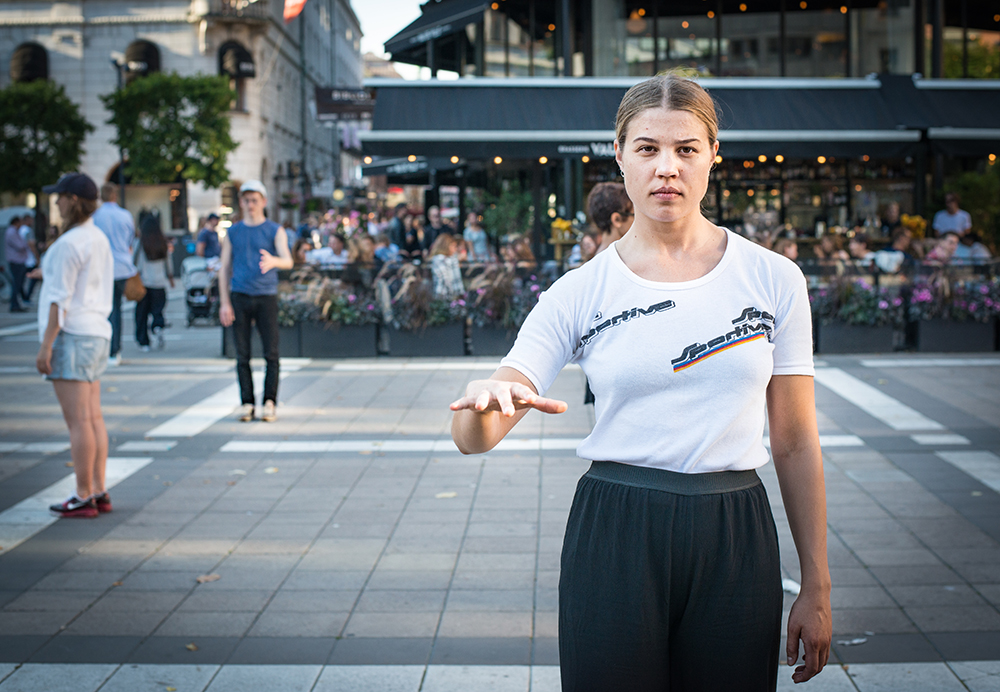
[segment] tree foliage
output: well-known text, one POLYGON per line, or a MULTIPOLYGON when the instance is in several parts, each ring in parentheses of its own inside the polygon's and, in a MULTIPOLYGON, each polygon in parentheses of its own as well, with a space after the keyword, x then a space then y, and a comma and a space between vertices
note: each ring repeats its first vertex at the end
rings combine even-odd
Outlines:
POLYGON ((38 80, 30 82, 15 82, 0 91, 0 190, 17 193, 39 191, 42 186, 55 182, 61 174, 78 169, 83 151, 83 140, 94 128, 82 115, 78 106, 70 100, 62 86, 47 80, 38 80))
POLYGON ((180 179, 202 182, 208 187, 218 187, 230 178, 226 167, 227 157, 238 145, 231 137, 228 113, 233 97, 227 78, 214 76, 195 76, 183 77, 176 74, 154 73, 134 81, 123 89, 100 98, 113 116, 107 121, 117 128, 118 135, 114 142, 122 148, 127 158, 127 173, 135 183, 170 183, 180 179))
POLYGON ((499 196, 487 195, 486 201, 487 206, 483 213, 483 219, 484 228, 490 237, 497 239, 514 234, 530 234, 532 227, 532 215, 533 211, 531 191, 523 190, 518 180, 505 181, 501 184, 501 191, 499 196))

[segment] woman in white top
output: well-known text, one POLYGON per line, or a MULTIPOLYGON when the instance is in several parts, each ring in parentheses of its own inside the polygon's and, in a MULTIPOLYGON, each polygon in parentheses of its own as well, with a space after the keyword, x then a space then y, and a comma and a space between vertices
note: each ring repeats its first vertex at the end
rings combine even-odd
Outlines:
POLYGON ((106 368, 110 350, 114 265, 110 245, 105 235, 90 219, 97 206, 97 186, 88 176, 78 173, 70 173, 61 177, 57 184, 42 188, 47 193, 58 193, 57 205, 62 219, 62 233, 41 257, 42 285, 38 305, 38 321, 41 344, 36 360, 37 370, 52 382, 70 433, 71 452, 76 480, 76 492, 65 501, 49 508, 64 517, 96 517, 101 512, 111 512, 111 503, 105 488, 105 473, 108 449, 108 439, 100 403, 100 376, 106 368))
POLYGON ((694 82, 668 74, 630 88, 618 110, 615 151, 636 216, 630 230, 604 253, 561 278, 542 297, 521 330, 513 349, 490 379, 470 382, 464 397, 452 403, 454 441, 465 454, 491 450, 530 409, 559 414, 568 405, 542 396, 567 361, 581 364, 596 395, 594 430, 578 447, 578 456, 595 461, 579 485, 567 526, 561 565, 559 643, 564 692, 622 690, 775 690, 778 670, 782 595, 776 531, 766 495, 755 470, 769 461, 762 439, 767 411, 771 450, 801 568, 801 589, 789 616, 785 657, 794 665, 801 640, 806 654, 791 678, 800 683, 819 673, 827 661, 831 638, 830 579, 826 555, 825 491, 814 404, 810 315, 805 280, 796 264, 711 223, 699 210, 718 148, 716 110, 710 96, 694 82))

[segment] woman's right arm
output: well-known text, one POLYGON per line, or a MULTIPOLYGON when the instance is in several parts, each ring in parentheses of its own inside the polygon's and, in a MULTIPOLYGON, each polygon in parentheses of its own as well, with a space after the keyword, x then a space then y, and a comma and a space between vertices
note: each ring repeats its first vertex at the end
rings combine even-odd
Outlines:
POLYGON ((500 367, 489 379, 470 382, 463 397, 452 403, 450 407, 455 413, 452 426, 452 437, 462 454, 484 453, 494 448, 529 410, 534 409, 547 413, 562 413, 568 408, 565 402, 538 396, 530 380, 517 370, 509 367, 500 367))

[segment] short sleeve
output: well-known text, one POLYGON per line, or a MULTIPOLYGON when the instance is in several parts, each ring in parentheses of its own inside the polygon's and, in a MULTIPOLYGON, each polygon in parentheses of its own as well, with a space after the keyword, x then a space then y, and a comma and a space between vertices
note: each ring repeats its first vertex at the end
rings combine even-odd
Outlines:
POLYGON ((76 247, 70 243, 60 243, 52 246, 51 252, 56 253, 51 262, 52 272, 43 272, 42 281, 49 282, 48 293, 50 301, 58 305, 61 310, 67 310, 73 298, 73 293, 76 289, 76 280, 83 265, 83 261, 76 247))
POLYGON ((555 295, 558 283, 541 295, 539 301, 529 314, 519 332, 514 345, 509 353, 501 362, 501 366, 510 367, 520 372, 531 381, 539 395, 544 395, 562 369, 572 358, 580 337, 574 323, 572 311, 555 295))
POLYGON ((787 276, 782 276, 778 293, 778 300, 775 318, 775 327, 772 339, 773 349, 773 375, 814 375, 812 329, 812 319, 806 279, 796 265, 788 269, 787 276))

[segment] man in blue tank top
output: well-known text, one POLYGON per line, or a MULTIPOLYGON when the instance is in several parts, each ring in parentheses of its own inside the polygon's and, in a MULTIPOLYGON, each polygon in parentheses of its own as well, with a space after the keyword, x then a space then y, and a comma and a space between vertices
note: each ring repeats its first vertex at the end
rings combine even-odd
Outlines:
POLYGON ((252 326, 255 322, 260 335, 266 362, 263 402, 262 421, 274 422, 279 374, 279 340, 277 295, 278 269, 292 269, 293 263, 284 228, 265 217, 266 188, 260 181, 250 180, 240 187, 240 202, 243 218, 229 228, 221 247, 221 267, 219 272, 220 320, 224 328, 233 325, 237 355, 237 371, 242 403, 239 420, 247 422, 255 418, 255 400, 250 364, 252 326))

